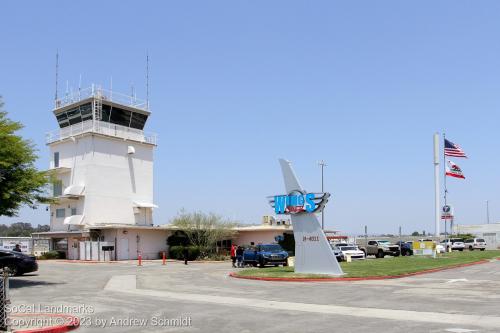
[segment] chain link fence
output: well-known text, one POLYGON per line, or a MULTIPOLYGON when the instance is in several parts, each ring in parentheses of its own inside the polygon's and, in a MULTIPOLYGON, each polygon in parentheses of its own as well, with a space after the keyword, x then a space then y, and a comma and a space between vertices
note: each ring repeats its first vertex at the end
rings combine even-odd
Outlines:
POLYGON ((7 309, 9 302, 9 293, 8 295, 9 287, 9 275, 8 268, 4 268, 0 276, 0 331, 8 331, 8 322, 7 313, 8 313, 7 309))

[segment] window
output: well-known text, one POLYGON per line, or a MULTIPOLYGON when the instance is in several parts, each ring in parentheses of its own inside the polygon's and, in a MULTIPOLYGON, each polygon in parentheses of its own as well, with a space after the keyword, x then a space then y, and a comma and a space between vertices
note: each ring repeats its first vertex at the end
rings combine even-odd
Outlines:
POLYGON ((65 209, 63 208, 61 209, 56 209, 56 218, 65 218, 65 209))
POLYGON ((71 215, 77 215, 77 209, 75 208, 71 208, 71 215))
POLYGON ((60 181, 55 181, 53 184, 53 196, 56 197, 61 196, 62 194, 62 182, 60 181))
POLYGON ((133 112, 135 113, 132 113, 132 117, 130 127, 143 130, 142 129, 144 128, 147 118, 147 116, 143 114, 137 113, 133 112))
POLYGON ((111 123, 127 127, 129 127, 131 119, 131 112, 129 111, 118 108, 113 108, 111 113, 110 116, 110 121, 111 123))
POLYGON ((54 152, 54 168, 58 168, 59 166, 59 152, 54 152))
POLYGON ((90 120, 92 117, 92 108, 91 103, 87 103, 71 109, 62 112, 56 115, 60 128, 62 128, 79 123, 83 121, 90 120))

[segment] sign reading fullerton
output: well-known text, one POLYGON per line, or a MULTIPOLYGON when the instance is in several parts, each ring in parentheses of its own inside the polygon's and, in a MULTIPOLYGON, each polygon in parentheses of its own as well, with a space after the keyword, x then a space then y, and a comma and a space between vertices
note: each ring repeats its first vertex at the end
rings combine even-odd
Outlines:
POLYGON ((339 275, 344 274, 322 230, 315 213, 321 212, 330 197, 330 193, 308 193, 301 187, 289 161, 279 159, 284 179, 285 187, 287 195, 277 195, 268 197, 270 204, 274 209, 276 214, 290 214, 292 223, 295 241, 295 272, 300 273, 339 275))

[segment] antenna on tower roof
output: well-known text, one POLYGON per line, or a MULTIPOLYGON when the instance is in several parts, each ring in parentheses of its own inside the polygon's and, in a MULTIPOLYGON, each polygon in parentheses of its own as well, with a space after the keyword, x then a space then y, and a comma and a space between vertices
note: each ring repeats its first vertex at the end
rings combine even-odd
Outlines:
POLYGON ((55 74, 55 101, 57 105, 58 93, 58 77, 59 63, 59 59, 58 50, 56 50, 56 57, 55 74))
POLYGON ((82 74, 80 74, 79 78, 78 93, 78 100, 82 99, 81 98, 81 92, 82 78, 82 74))
POLYGON ((149 55, 147 50, 146 57, 146 107, 149 112, 149 55))

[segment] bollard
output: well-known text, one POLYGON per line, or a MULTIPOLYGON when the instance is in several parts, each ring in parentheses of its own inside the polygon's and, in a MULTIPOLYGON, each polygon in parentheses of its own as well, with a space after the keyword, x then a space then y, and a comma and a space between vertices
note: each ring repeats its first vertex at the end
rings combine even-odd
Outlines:
POLYGON ((162 254, 162 265, 166 265, 166 254, 164 251, 162 254))
POLYGON ((351 261, 352 263, 352 259, 350 254, 347 254, 346 257, 346 262, 350 263, 351 261))
POLYGON ((138 256, 138 266, 142 266, 142 254, 139 253, 138 256))

